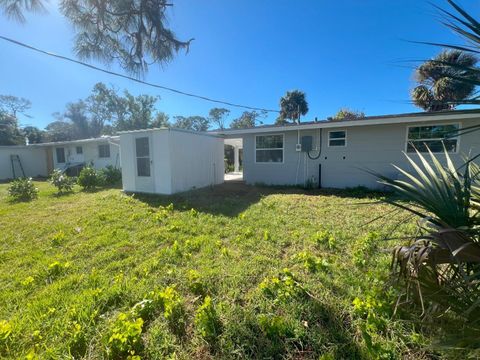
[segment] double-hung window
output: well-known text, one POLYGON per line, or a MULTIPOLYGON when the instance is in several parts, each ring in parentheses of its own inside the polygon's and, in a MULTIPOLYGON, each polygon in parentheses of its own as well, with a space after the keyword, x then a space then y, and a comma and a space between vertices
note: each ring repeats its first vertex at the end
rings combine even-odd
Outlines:
POLYGON ((110 158, 110 145, 108 144, 100 144, 102 145, 98 145, 99 157, 100 158, 110 158))
POLYGON ((407 152, 415 152, 415 149, 421 152, 427 152, 427 149, 434 153, 443 152, 445 148, 449 152, 457 152, 458 146, 458 134, 459 124, 447 124, 445 125, 412 126, 407 128, 407 144, 406 148, 407 152))
POLYGON ((346 130, 342 130, 338 131, 329 131, 328 136, 328 146, 331 147, 345 147, 346 145, 346 130))
POLYGON ((283 163, 284 151, 284 134, 277 134, 275 135, 257 135, 255 138, 255 163, 283 163))

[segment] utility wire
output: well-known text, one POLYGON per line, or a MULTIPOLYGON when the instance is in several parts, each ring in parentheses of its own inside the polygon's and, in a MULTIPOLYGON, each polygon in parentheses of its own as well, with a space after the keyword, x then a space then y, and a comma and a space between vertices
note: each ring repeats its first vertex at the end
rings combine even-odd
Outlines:
POLYGON ((54 57, 63 60, 75 63, 89 68, 95 70, 115 76, 127 79, 148 86, 165 90, 179 94, 215 103, 217 103, 233 107, 241 108, 266 112, 272 112, 279 113, 279 110, 266 109, 238 104, 220 100, 213 99, 208 97, 185 92, 183 91, 160 85, 140 80, 133 77, 108 70, 71 58, 43 50, 10 38, 0 35, 0 39, 42 54, 54 57))

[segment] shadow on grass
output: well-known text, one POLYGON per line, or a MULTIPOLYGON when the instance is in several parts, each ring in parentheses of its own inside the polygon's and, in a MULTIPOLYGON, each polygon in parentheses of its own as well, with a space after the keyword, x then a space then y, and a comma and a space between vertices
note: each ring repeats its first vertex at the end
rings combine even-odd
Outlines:
POLYGON ((135 198, 153 207, 166 206, 173 202, 176 209, 183 210, 189 210, 193 208, 201 212, 216 214, 232 217, 236 216, 266 196, 277 194, 294 194, 310 196, 331 196, 356 199, 365 199, 366 202, 375 202, 391 196, 391 194, 368 190, 369 189, 359 188, 342 190, 334 189, 318 189, 306 190, 298 187, 272 186, 253 186, 238 182, 226 183, 212 187, 200 189, 172 195, 160 195, 136 193, 135 198))
POLYGON ((288 304, 279 303, 275 309, 271 309, 260 314, 241 308, 236 308, 228 320, 230 325, 226 330, 224 337, 244 358, 280 359, 291 358, 295 359, 318 358, 323 355, 328 359, 358 359, 362 358, 358 342, 355 339, 355 329, 350 316, 346 313, 325 303, 314 300, 298 301, 293 300, 288 304), (303 324, 299 324, 299 318, 303 324))

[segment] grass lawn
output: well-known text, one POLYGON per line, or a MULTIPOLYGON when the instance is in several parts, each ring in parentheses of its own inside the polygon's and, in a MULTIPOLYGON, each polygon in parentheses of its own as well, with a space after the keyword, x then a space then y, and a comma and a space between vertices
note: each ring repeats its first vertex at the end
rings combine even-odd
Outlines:
POLYGON ((369 221, 390 211, 389 205, 362 203, 380 200, 376 195, 351 192, 305 192, 295 189, 258 188, 241 185, 226 185, 175 196, 129 196, 116 189, 85 193, 76 188, 73 194, 57 196, 49 183, 38 182, 39 198, 29 203, 12 203, 7 199, 7 184, 0 185, 0 357, 53 359, 80 358, 94 359, 113 358, 181 359, 232 358, 356 359, 385 358, 429 358, 428 337, 419 334, 409 322, 391 318, 396 293, 387 283, 391 256, 387 250, 397 243, 381 239, 414 231, 413 220, 397 227, 400 214, 373 222, 369 221))

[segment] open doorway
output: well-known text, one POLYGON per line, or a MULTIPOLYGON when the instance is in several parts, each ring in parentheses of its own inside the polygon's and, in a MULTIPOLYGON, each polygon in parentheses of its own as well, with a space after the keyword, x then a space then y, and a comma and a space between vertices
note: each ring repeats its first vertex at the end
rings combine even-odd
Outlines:
POLYGON ((225 181, 243 181, 243 139, 239 138, 237 139, 225 139, 224 146, 225 144, 225 181))

